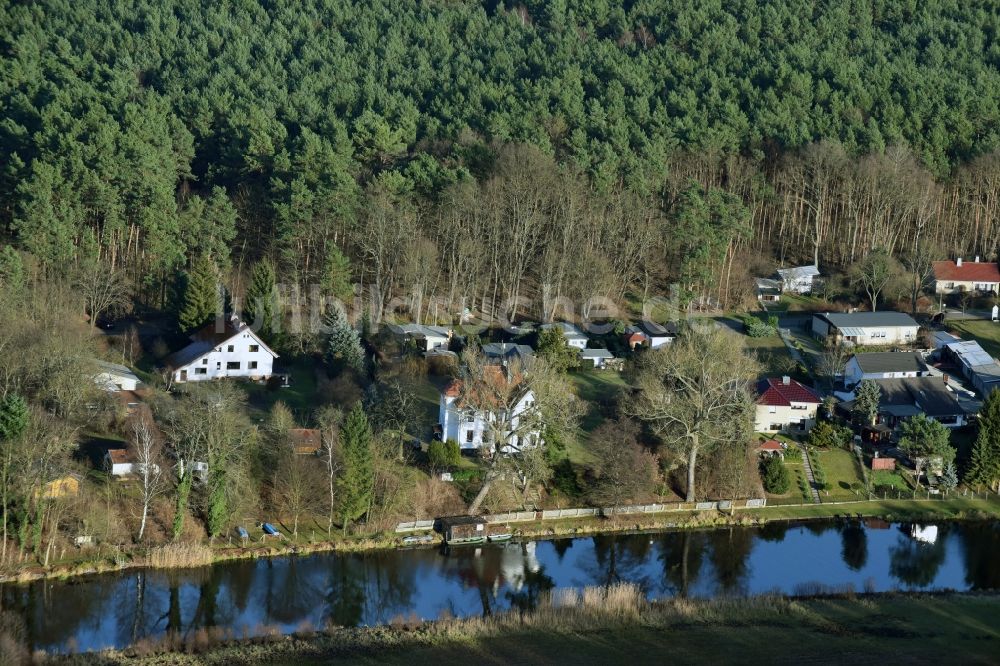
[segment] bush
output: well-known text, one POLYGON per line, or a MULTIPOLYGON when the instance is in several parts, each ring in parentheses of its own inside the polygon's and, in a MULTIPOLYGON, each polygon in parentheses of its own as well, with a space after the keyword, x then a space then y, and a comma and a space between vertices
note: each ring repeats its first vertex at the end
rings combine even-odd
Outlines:
POLYGON ((760 338, 772 336, 776 334, 776 328, 752 315, 744 315, 742 319, 747 336, 753 338, 760 338))
POLYGON ((761 471, 762 481, 765 489, 768 493, 780 495, 787 493, 790 487, 790 479, 788 471, 783 461, 780 456, 770 456, 761 463, 761 471))
POLYGON ((434 440, 429 444, 427 452, 430 466, 434 469, 439 470, 451 469, 457 466, 460 462, 460 449, 458 443, 452 440, 445 442, 434 440))

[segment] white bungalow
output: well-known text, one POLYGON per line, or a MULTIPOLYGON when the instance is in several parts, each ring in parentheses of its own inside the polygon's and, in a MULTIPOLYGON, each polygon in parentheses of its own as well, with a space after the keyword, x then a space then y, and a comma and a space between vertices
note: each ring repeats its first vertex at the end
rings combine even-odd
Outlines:
POLYGON ((123 391, 135 391, 140 381, 133 371, 124 365, 112 363, 101 360, 94 360, 98 370, 94 377, 95 383, 103 389, 112 393, 123 391))
POLYGON ((279 355, 268 347, 252 329, 237 318, 233 318, 209 324, 191 336, 192 343, 166 359, 167 367, 174 382, 202 381, 211 379, 234 378, 263 379, 272 376, 274 359, 279 355))
POLYGON ((388 329, 398 339, 402 341, 414 340, 424 353, 435 350, 447 350, 454 333, 452 329, 439 326, 431 326, 411 323, 409 324, 389 324, 388 329))
POLYGON ((109 449, 106 454, 104 462, 105 468, 111 475, 120 477, 135 474, 137 466, 135 462, 134 457, 128 449, 109 449))
POLYGON ((811 293, 814 282, 814 278, 820 276, 820 271, 816 265, 801 266, 779 269, 776 271, 778 280, 781 284, 782 291, 787 293, 806 294, 811 293))
POLYGON ((586 347, 588 340, 587 336, 574 324, 566 322, 557 322, 553 323, 542 325, 542 329, 559 328, 562 332, 566 343, 571 347, 582 349, 586 347))
MULTIPOLYGON (((456 379, 441 392, 439 411, 439 435, 443 441, 457 441, 462 450, 474 450, 490 444, 491 431, 489 424, 497 420, 497 412, 493 411, 479 410, 466 406, 462 398, 462 381, 456 379)), ((537 418, 537 408, 533 392, 529 388, 517 400, 512 409, 510 420, 510 430, 517 432, 520 427, 521 433, 510 435, 509 444, 519 449, 525 446, 533 446, 543 443, 539 427, 524 431, 521 420, 537 418)), ((488 366, 501 372, 500 366, 488 366)))
POLYGON ((600 369, 604 368, 607 361, 615 358, 613 354, 607 349, 582 349, 580 352, 581 365, 591 364, 589 367, 600 369))

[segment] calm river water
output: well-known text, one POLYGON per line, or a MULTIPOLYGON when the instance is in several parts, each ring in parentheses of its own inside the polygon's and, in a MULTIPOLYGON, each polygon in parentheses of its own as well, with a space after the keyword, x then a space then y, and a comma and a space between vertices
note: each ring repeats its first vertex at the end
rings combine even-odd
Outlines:
POLYGON ((820 586, 862 590, 1000 589, 1000 523, 889 524, 878 521, 829 522, 635 535, 611 535, 450 549, 422 549, 356 554, 322 554, 226 563, 200 569, 176 571, 135 571, 0 587, 2 608, 24 616, 33 648, 51 651, 79 651, 126 646, 141 638, 218 626, 231 629, 235 636, 253 635, 267 626, 290 632, 306 626, 380 624, 399 618, 434 619, 443 616, 472 616, 512 607, 531 607, 543 593, 553 588, 598 586, 625 581, 640 584, 650 597, 745 595, 777 591, 787 594, 812 593, 820 586))

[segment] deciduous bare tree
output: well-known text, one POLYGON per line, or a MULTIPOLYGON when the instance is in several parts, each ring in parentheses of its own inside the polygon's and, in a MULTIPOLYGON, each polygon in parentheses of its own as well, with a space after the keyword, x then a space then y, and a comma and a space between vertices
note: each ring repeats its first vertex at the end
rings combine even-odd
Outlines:
POLYGON ((145 534, 147 519, 153 503, 166 489, 163 467, 164 463, 163 455, 162 439, 152 419, 151 413, 143 408, 131 419, 130 428, 133 451, 136 463, 136 468, 140 486, 141 518, 137 542, 141 542, 145 534))
POLYGON ((689 327, 668 347, 642 356, 635 370, 636 398, 626 404, 626 412, 646 422, 670 450, 684 459, 687 466, 687 501, 696 501, 695 483, 697 466, 700 455, 719 446, 742 445, 738 438, 746 436, 746 428, 736 428, 734 424, 751 422, 753 406, 751 390, 760 368, 756 360, 746 355, 734 335, 711 324, 700 324, 689 327))

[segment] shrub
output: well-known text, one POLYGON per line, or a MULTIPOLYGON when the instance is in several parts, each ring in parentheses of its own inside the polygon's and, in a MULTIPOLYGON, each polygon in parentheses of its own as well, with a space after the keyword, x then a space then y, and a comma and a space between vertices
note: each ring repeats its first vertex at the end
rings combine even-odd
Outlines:
POLYGON ((433 469, 437 469, 441 470, 455 468, 460 462, 460 449, 458 443, 452 440, 445 442, 434 440, 429 444, 427 453, 430 465, 433 469))
POLYGON ((769 324, 752 315, 744 315, 742 319, 747 336, 753 338, 760 338, 772 336, 776 334, 776 329, 769 324))
POLYGON ((764 487, 767 492, 778 495, 787 493, 790 487, 790 480, 787 468, 780 456, 770 456, 761 463, 761 474, 764 487))

